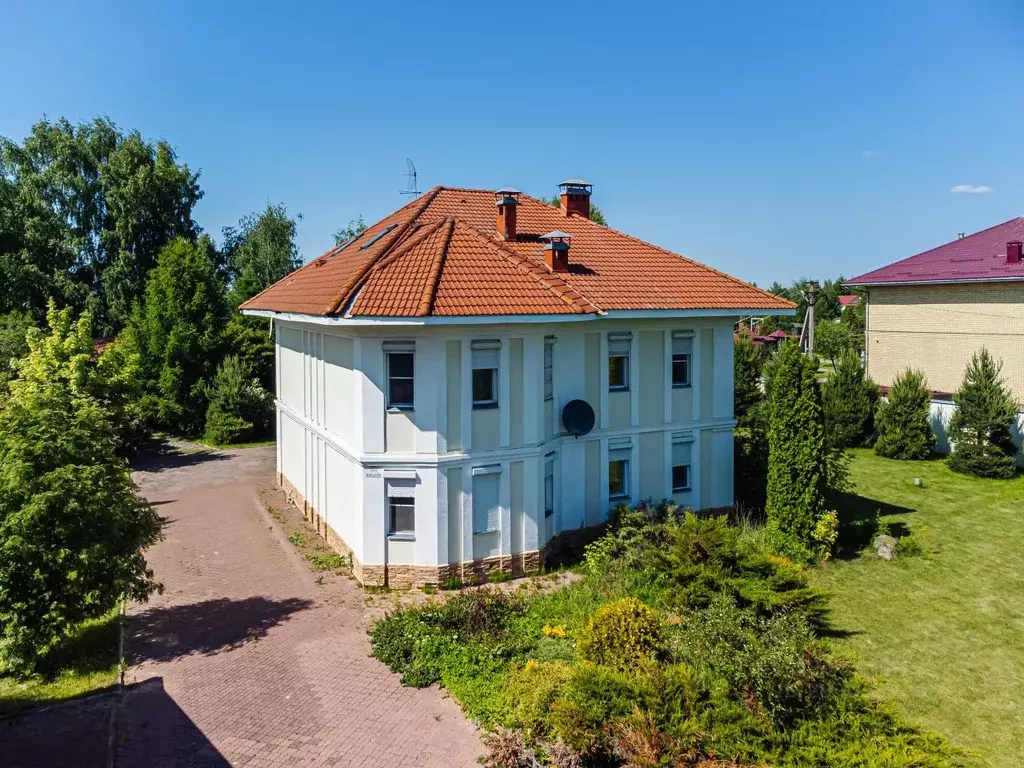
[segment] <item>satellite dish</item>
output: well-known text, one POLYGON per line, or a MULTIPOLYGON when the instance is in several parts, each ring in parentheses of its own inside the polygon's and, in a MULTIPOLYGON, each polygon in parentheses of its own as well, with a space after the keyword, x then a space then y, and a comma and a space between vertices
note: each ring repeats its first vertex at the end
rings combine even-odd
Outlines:
POLYGON ((567 403, 562 410, 562 422, 567 432, 577 438, 590 432, 595 427, 595 412, 588 402, 580 399, 576 399, 567 403))

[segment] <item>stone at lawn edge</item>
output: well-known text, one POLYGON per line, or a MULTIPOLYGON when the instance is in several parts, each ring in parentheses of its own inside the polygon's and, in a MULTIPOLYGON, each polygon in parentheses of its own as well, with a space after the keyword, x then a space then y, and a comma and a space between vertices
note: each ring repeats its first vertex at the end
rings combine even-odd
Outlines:
POLYGON ((887 535, 880 535, 874 539, 874 547, 878 556, 885 560, 891 560, 895 559, 899 546, 897 538, 887 535))

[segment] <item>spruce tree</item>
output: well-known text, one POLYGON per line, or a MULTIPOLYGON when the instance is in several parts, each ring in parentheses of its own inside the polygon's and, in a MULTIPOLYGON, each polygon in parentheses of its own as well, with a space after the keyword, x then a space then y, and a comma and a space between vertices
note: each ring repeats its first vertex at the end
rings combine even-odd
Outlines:
POLYGON ((224 360, 218 371, 210 393, 210 403, 206 417, 205 437, 210 442, 220 445, 247 441, 268 433, 272 412, 272 397, 248 371, 238 357, 229 354, 224 360))
POLYGON ((956 471, 981 477, 998 478, 1011 478, 1016 472, 1016 448, 1012 441, 1011 430, 1017 419, 1017 407, 1000 375, 1003 362, 997 361, 983 348, 972 357, 960 388, 954 395, 956 410, 951 418, 948 430, 953 450, 948 460, 949 466, 956 471))
POLYGON ((149 388, 156 399, 157 419, 163 427, 185 434, 197 434, 202 430, 207 406, 207 391, 223 353, 223 334, 228 313, 224 286, 206 246, 179 238, 164 248, 148 280, 144 305, 132 321, 140 338, 144 369, 149 377, 149 388))
POLYGON ((835 370, 823 387, 822 396, 827 438, 832 446, 842 449, 860 446, 869 440, 873 430, 873 410, 878 397, 878 388, 865 374, 863 365, 858 354, 851 349, 847 349, 839 359, 835 370))
POLYGON ((777 351, 770 391, 770 410, 768 434, 769 450, 766 510, 769 526, 800 545, 810 548, 814 542, 816 525, 825 511, 825 498, 828 487, 828 450, 825 438, 821 402, 816 383, 816 364, 801 353, 795 342, 785 342, 777 351))
POLYGON ((934 449, 935 440, 930 425, 930 403, 931 393, 923 373, 910 368, 897 376, 884 401, 880 402, 876 410, 875 422, 878 435, 874 448, 878 455, 889 458, 905 460, 918 460, 928 458, 934 449))

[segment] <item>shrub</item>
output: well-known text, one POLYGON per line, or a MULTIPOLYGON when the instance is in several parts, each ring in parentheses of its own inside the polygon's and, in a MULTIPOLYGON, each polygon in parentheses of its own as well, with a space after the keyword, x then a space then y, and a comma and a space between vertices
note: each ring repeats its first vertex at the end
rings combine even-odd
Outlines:
POLYGON ((537 764, 532 752, 527 746, 523 737, 520 733, 500 727, 482 737, 483 745, 486 751, 481 761, 482 765, 486 768, 532 768, 537 764))
POLYGON ((654 660, 664 651, 664 641, 661 623, 654 611, 636 598, 623 598, 604 605, 595 613, 587 627, 578 639, 577 650, 581 659, 597 664, 622 669, 629 669, 654 660))
POLYGON ((738 425, 734 431, 734 497, 737 503, 749 508, 764 509, 767 496, 768 461, 769 453, 767 406, 762 402, 748 412, 742 425, 738 425))
POLYGON ((806 546, 812 541, 814 528, 824 509, 828 480, 826 465, 828 454, 825 441, 820 397, 816 385, 816 367, 812 360, 802 355, 797 345, 789 341, 778 350, 771 392, 768 438, 769 450, 766 511, 770 527, 806 546))
POLYGON ((930 425, 930 391, 923 373, 909 369, 897 376, 885 400, 878 404, 875 420, 877 431, 875 452, 882 457, 905 460, 918 460, 928 458, 934 447, 934 437, 930 425))
POLYGON ((530 660, 522 668, 512 672, 505 680, 504 703, 507 713, 507 724, 523 730, 532 741, 547 738, 550 732, 547 716, 552 706, 568 683, 573 673, 572 667, 568 663, 560 661, 541 662, 530 660))
POLYGON ((238 357, 229 355, 223 360, 209 393, 209 405, 206 416, 205 439, 215 444, 228 444, 247 441, 268 430, 272 412, 272 395, 262 388, 257 380, 249 377, 238 357))
POLYGON ((837 362, 842 356, 856 347, 856 343, 853 334, 848 326, 839 322, 822 322, 815 328, 815 352, 828 359, 835 371, 837 362))
POLYGON ((873 412, 878 399, 878 388, 871 379, 866 379, 863 365, 858 354, 851 349, 843 353, 835 370, 822 389, 822 402, 827 436, 830 444, 840 449, 864 445, 870 438, 874 429, 873 412))
POLYGON ((553 734, 579 755, 587 757, 610 754, 614 743, 606 725, 629 715, 642 700, 648 688, 644 680, 631 673, 604 666, 583 663, 575 669, 562 693, 552 706, 549 720, 553 734))
POLYGON ((948 459, 949 467, 956 471, 986 478, 1010 478, 1016 473, 1016 446, 1012 443, 1011 430, 1017 421, 1017 406, 1000 375, 1003 362, 994 360, 987 349, 983 348, 972 357, 960 388, 953 396, 956 409, 949 423, 949 435, 953 450, 948 459))
POLYGON ((763 361, 761 351, 748 336, 740 336, 735 340, 734 353, 734 416, 740 424, 745 424, 746 418, 750 411, 759 405, 763 398, 760 383, 761 369, 763 361))

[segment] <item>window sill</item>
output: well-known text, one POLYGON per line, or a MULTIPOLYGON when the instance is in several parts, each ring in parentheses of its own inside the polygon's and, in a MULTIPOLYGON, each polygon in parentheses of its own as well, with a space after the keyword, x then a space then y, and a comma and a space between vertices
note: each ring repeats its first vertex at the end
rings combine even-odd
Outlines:
POLYGON ((554 512, 554 510, 550 509, 546 510, 545 511, 545 518, 548 518, 553 516, 554 512))
POLYGON ((389 533, 387 537, 388 541, 415 541, 415 534, 410 532, 410 533, 397 532, 395 533, 389 533))
POLYGON ((692 388, 692 384, 688 383, 684 384, 679 384, 673 383, 672 386, 673 389, 681 389, 692 388))
POLYGON ((414 406, 410 405, 391 405, 386 408, 387 412, 391 413, 406 412, 414 412, 414 406))
POLYGON ((630 494, 626 493, 621 494, 609 495, 609 500, 614 501, 618 501, 627 500, 630 498, 630 494))
POLYGON ((494 529, 482 531, 474 531, 473 534, 475 536, 485 535, 499 533, 499 529, 494 529))
POLYGON ((480 410, 495 409, 499 408, 499 402, 483 402, 479 403, 472 403, 472 409, 476 410, 480 410))
POLYGON ((608 392, 629 392, 630 390, 629 386, 619 386, 615 387, 609 386, 608 392))
POLYGON ((692 491, 692 487, 687 487, 683 488, 673 488, 672 491, 673 494, 678 493, 686 493, 692 491))

